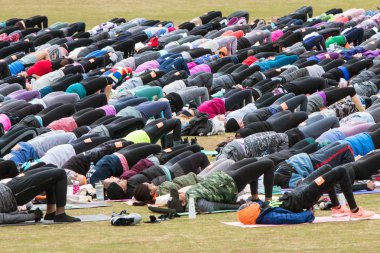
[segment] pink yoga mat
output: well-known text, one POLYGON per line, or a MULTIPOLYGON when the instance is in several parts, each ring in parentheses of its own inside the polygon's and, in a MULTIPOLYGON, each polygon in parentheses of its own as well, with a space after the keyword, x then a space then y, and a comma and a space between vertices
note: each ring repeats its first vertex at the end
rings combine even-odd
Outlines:
MULTIPOLYGON (((323 217, 316 217, 312 224, 319 223, 339 222, 352 222, 356 220, 350 220, 350 217, 348 216, 336 218, 329 216, 325 216, 323 217)), ((249 225, 243 225, 242 223, 238 222, 221 222, 224 224, 237 227, 246 228, 250 228, 269 227, 285 226, 294 225, 303 225, 308 224, 310 223, 296 224, 276 225, 267 225, 263 224, 249 225)), ((368 220, 376 220, 380 219, 380 215, 379 214, 375 214, 375 215, 367 219, 368 220)))

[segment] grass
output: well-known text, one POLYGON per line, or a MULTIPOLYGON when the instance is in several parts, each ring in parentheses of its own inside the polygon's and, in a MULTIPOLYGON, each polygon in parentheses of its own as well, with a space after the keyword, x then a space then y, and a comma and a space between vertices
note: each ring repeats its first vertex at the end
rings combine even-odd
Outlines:
MULTIPOLYGON (((290 226, 274 228, 246 229, 231 227, 221 224, 222 221, 236 221, 234 212, 225 214, 199 215, 196 220, 189 220, 184 217, 159 224, 142 224, 132 227, 113 227, 107 222, 97 222, 46 226, 4 227, 0 228, 0 252, 141 252, 378 252, 380 234, 377 230, 380 225, 380 221, 361 221, 349 223, 322 224, 290 226)), ((73 22, 78 21, 85 21, 88 29, 97 24, 115 17, 124 17, 128 19, 143 17, 150 19, 171 20, 177 25, 210 10, 220 10, 225 15, 237 10, 248 10, 251 15, 251 21, 255 18, 263 18, 267 20, 271 17, 284 15, 305 4, 312 5, 316 14, 334 7, 376 9, 376 1, 332 1, 318 0, 307 1, 290 0, 286 1, 254 0, 229 1, 223 0, 204 1, 163 0, 159 1, 147 0, 142 1, 132 0, 107 1, 103 0, 61 1, 24 0, 10 1, 0 0, 0 21, 13 17, 27 17, 39 14, 48 16, 50 24, 59 21, 73 22)), ((112 207, 80 210, 68 210, 69 214, 73 215, 101 213, 111 215, 112 211, 118 212, 124 209, 142 214, 145 221, 151 214, 146 207, 130 207, 120 203, 114 203, 112 207)), ((380 213, 379 195, 362 195, 357 198, 359 205, 380 213)), ((211 151, 224 137, 215 137, 199 138, 202 145, 211 151)), ((326 212, 317 212, 319 216, 330 214, 326 212)))
POLYGON ((148 19, 170 20, 178 24, 189 20, 211 10, 220 10, 225 16, 237 10, 247 10, 251 15, 251 21, 255 18, 264 18, 267 20, 273 16, 280 16, 289 13, 303 5, 313 5, 315 14, 321 13, 329 9, 337 7, 345 9, 356 7, 356 8, 375 9, 378 3, 374 1, 356 1, 352 0, 340 1, 313 0, 309 1, 292 0, 284 1, 262 0, 240 0, 238 1, 226 0, 201 1, 197 0, 190 1, 186 0, 120 0, 116 1, 102 0, 83 0, 79 1, 69 0, 62 1, 52 0, 18 0, 11 3, 7 0, 0 0, 1 11, 0 12, 0 20, 4 20, 12 17, 28 17, 39 14, 48 16, 51 24, 57 21, 65 21, 69 22, 84 21, 88 24, 88 28, 114 17, 123 17, 127 19, 131 19, 137 17, 144 17, 148 19))

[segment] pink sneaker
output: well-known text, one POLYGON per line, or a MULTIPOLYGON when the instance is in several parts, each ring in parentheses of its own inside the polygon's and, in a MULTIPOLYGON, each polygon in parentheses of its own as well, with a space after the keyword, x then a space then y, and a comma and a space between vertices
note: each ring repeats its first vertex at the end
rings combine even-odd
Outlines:
POLYGON ((334 208, 330 209, 332 210, 332 217, 341 217, 350 215, 351 213, 350 209, 346 206, 342 206, 338 209, 339 208, 334 208))
POLYGON ((376 214, 372 211, 368 211, 362 208, 359 208, 358 212, 354 213, 351 213, 350 216, 351 220, 356 220, 367 219, 375 215, 376 214))

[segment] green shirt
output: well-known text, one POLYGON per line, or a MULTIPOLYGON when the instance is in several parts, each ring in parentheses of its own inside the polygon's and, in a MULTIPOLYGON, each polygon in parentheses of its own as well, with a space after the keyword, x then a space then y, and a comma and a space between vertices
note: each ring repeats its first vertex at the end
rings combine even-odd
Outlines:
POLYGON ((178 190, 184 187, 194 185, 202 181, 203 179, 199 177, 198 177, 195 173, 191 172, 186 175, 174 178, 172 182, 166 181, 158 186, 158 188, 157 192, 159 196, 164 195, 169 193, 171 189, 175 189, 178 190))
POLYGON ((337 36, 331 37, 325 41, 327 42, 325 43, 327 48, 332 44, 336 44, 340 46, 344 47, 346 43, 346 38, 342 35, 337 36))
MULTIPOLYGON (((237 187, 234 180, 229 175, 222 171, 218 171, 211 174, 205 178, 202 182, 198 183, 189 189, 186 193, 186 199, 188 200, 190 194, 194 196, 195 203, 199 199, 204 199, 208 201, 214 202, 225 203, 235 203, 237 199, 238 191, 237 187)), ((187 206, 188 202, 187 200, 187 206)))

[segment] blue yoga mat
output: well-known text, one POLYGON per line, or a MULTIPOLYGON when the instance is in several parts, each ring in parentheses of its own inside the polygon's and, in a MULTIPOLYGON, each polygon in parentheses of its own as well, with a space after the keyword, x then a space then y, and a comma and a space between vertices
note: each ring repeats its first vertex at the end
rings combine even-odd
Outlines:
POLYGON ((219 153, 217 151, 207 150, 202 150, 201 152, 207 155, 216 155, 219 153))

